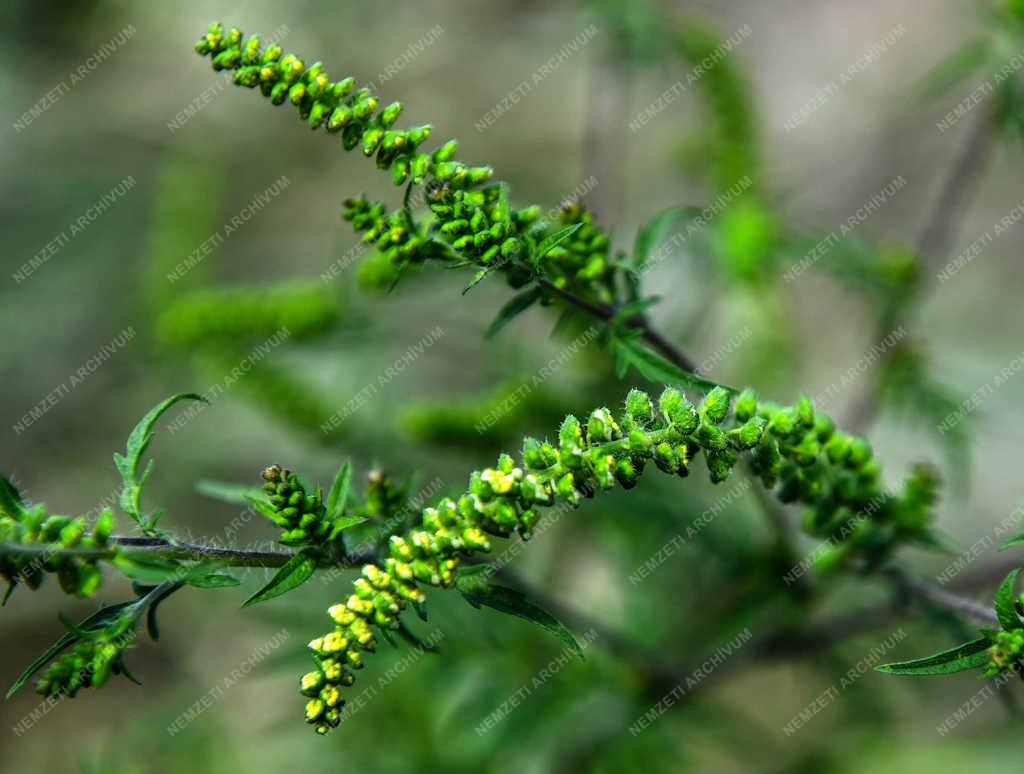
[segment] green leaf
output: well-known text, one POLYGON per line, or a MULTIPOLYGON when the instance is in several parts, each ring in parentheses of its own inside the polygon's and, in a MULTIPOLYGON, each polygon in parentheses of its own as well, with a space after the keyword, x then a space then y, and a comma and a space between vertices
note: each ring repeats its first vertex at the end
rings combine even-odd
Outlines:
POLYGON ((182 573, 183 566, 175 561, 149 557, 120 554, 111 559, 111 563, 123 574, 130 579, 143 583, 155 585, 163 582, 174 576, 182 573))
POLYGON ((245 495, 244 500, 246 504, 279 526, 285 527, 287 523, 280 515, 262 492, 257 496, 245 495))
POLYGON ((180 584, 175 584, 165 589, 161 592, 150 602, 146 615, 146 626, 149 634, 153 641, 158 641, 160 636, 157 618, 158 607, 161 603, 181 588, 180 584))
POLYGON ((890 674, 910 676, 944 675, 984 666, 988 661, 988 649, 992 642, 986 636, 960 645, 948 650, 924 658, 902 662, 896 662, 876 667, 876 671, 890 674))
MULTIPOLYGON (((68 632, 55 642, 18 677, 6 693, 5 699, 10 699, 28 680, 51 660, 68 647, 81 639, 80 635, 73 632, 68 632)), ((102 608, 79 623, 75 628, 80 631, 91 632, 104 628, 111 622, 126 608, 136 605, 139 600, 131 600, 102 608)))
POLYGON ((152 529, 155 525, 152 520, 147 520, 142 510, 141 501, 142 489, 152 470, 153 464, 152 459, 141 474, 139 474, 139 463, 149 444, 155 435, 152 428, 160 417, 172 406, 181 400, 195 400, 206 402, 204 397, 195 393, 182 393, 173 396, 160 403, 144 416, 131 433, 127 441, 125 454, 114 453, 114 461, 123 478, 123 485, 120 497, 120 505, 125 512, 145 529, 152 529))
POLYGON ((493 574, 494 568, 490 565, 486 563, 481 563, 477 564, 468 564, 460 565, 456 570, 458 577, 470 577, 484 573, 489 572, 493 574))
POLYGON ((470 282, 462 291, 462 295, 464 295, 488 276, 495 271, 496 264, 493 264, 478 271, 470 282))
POLYGON ((1021 569, 1015 569, 1006 576, 997 593, 996 600, 996 610, 1000 623, 1004 630, 1021 629, 1022 623, 1016 609, 1015 584, 1021 569))
POLYGON ((197 588, 219 588, 230 587, 240 585, 240 580, 232 575, 225 573, 217 573, 216 572, 190 577, 187 581, 188 584, 197 588))
POLYGON ((570 225, 544 238, 537 246, 534 260, 538 261, 559 244, 573 235, 578 230, 582 227, 583 222, 570 225))
POLYGON ((1000 546, 1000 551, 1005 550, 1014 546, 1024 544, 1024 533, 1016 536, 1008 539, 1000 546))
POLYGON ((335 520, 332 525, 332 529, 327 542, 333 541, 340 534, 344 531, 350 528, 368 521, 368 518, 363 516, 342 516, 335 520))
POLYGON ((195 486, 196 491, 205 496, 228 503, 238 505, 251 505, 250 498, 260 499, 265 497, 263 490, 257 487, 207 480, 200 480, 195 486))
POLYGON ((349 493, 351 481, 351 464, 346 461, 339 470, 332 484, 327 500, 325 504, 328 518, 332 520, 339 518, 343 515, 349 493))
POLYGON ((485 338, 492 338, 516 317, 530 307, 542 297, 542 290, 538 285, 517 294, 502 306, 497 315, 488 328, 485 334, 485 338))
POLYGON ((71 633, 66 633, 48 649, 21 674, 7 691, 4 699, 9 699, 37 672, 69 646, 81 639, 78 635, 71 633))
POLYGON ((426 653, 435 653, 439 652, 437 644, 429 644, 422 640, 413 632, 409 629, 403 621, 399 620, 399 627, 397 630, 398 635, 410 645, 417 648, 426 653))
POLYGON ((644 267, 656 247, 662 242, 670 228, 676 221, 699 213, 700 209, 692 207, 674 207, 659 213, 638 230, 634 244, 633 257, 633 266, 638 270, 644 267))
POLYGON ((520 617, 539 625, 560 639, 572 648, 583 658, 582 648, 571 632, 555 617, 532 602, 520 591, 492 583, 471 575, 458 578, 456 586, 468 603, 477 608, 483 605, 504 613, 520 617))
POLYGON ((735 393, 735 388, 705 379, 682 369, 643 346, 634 338, 616 336, 612 341, 612 348, 617 360, 617 368, 621 377, 629 366, 635 368, 642 376, 650 381, 670 386, 676 386, 706 394, 716 387, 721 387, 735 393))
POLYGON ((14 484, 5 476, 0 475, 0 513, 4 513, 16 520, 20 521, 26 512, 25 504, 20 492, 14 484))
POLYGON ((919 99, 928 100, 936 98, 955 86, 992 59, 990 44, 980 40, 969 43, 931 69, 913 88, 919 99))
POLYGON ((300 586, 312 577, 317 565, 317 558, 310 552, 303 550, 298 553, 282 566, 270 581, 262 588, 243 603, 242 608, 279 596, 300 586))

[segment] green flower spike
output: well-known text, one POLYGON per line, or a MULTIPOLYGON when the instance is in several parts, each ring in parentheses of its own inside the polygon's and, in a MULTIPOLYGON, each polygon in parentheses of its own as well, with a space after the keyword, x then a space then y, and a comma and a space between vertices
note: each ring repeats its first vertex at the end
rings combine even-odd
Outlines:
POLYGON ((434 258, 458 265, 475 265, 480 269, 474 283, 496 270, 502 270, 513 287, 525 285, 536 272, 560 287, 602 302, 613 301, 616 269, 609 253, 610 240, 578 203, 564 206, 554 224, 541 221, 541 207, 511 208, 503 185, 491 182, 493 171, 489 166, 472 166, 455 159, 458 143, 452 139, 430 152, 423 147, 432 132, 430 124, 401 129, 395 126, 403 107, 397 101, 382 108, 367 87, 357 89, 353 77, 331 81, 320 62, 310 64, 274 45, 264 50, 256 36, 244 39, 240 30, 214 23, 196 45, 197 53, 210 57, 215 70, 234 70, 234 84, 258 90, 276 106, 289 101, 312 129, 340 135, 344 150, 359 149, 382 170, 390 171, 395 185, 408 185, 404 207, 390 213, 384 203, 355 197, 345 201, 342 215, 396 270, 393 276, 374 265, 372 284, 393 284, 405 268, 434 258), (428 204, 428 222, 418 222, 412 213, 413 203, 428 204), (547 245, 543 251, 527 249, 562 231, 563 238, 547 245), (423 188, 418 196, 412 193, 415 186, 423 188), (524 262, 532 254, 533 266, 524 262))
POLYGON ((467 490, 458 498, 446 498, 423 510, 419 525, 402 535, 391 536, 384 559, 363 566, 350 596, 327 610, 335 628, 308 643, 316 668, 301 678, 300 691, 307 699, 305 718, 321 734, 338 725, 344 703, 339 691, 355 682, 354 671, 363 667, 363 654, 377 650, 376 631, 386 635, 399 626, 399 617, 410 602, 421 606, 426 599, 421 586, 452 587, 464 559, 490 550, 492 537, 529 536, 537 526, 542 509, 560 505, 574 507, 582 499, 619 485, 631 489, 651 459, 663 471, 686 477, 695 459, 703 450, 712 481, 724 481, 745 453, 769 490, 781 482, 778 496, 806 505, 811 533, 834 537, 832 564, 889 551, 898 541, 922 536, 929 519, 922 514, 922 478, 914 478, 901 495, 892 495, 881 488, 879 466, 865 441, 837 434, 828 418, 817 416, 807 398, 787 409, 760 402, 752 391, 742 393, 730 418, 730 392, 715 388, 697 408, 678 390, 668 387, 655 405, 648 394, 633 389, 618 416, 604 407, 592 411, 585 424, 569 415, 559 430, 557 444, 526 438, 520 465, 503 453, 494 467, 472 473, 467 490), (850 449, 837 460, 826 451, 829 442, 850 449), (862 513, 871 516, 859 529, 842 531, 862 513))

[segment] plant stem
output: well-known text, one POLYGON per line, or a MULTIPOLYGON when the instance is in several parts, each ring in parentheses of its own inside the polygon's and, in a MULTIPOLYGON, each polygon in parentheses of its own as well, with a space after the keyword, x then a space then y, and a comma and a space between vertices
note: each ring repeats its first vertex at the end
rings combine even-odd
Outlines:
MULTIPOLYGON (((677 346, 654 328, 645 316, 634 316, 625 321, 625 326, 642 331, 642 337, 670 361, 684 370, 699 375, 700 371, 696 363, 677 346)), ((543 277, 536 280, 540 286, 558 296, 569 303, 604 321, 612 319, 618 313, 615 308, 607 305, 594 303, 556 285, 543 277)))

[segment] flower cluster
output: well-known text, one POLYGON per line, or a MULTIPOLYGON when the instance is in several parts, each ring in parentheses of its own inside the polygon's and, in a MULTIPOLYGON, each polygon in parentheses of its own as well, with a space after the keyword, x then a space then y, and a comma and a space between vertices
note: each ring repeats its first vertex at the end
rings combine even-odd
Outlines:
MULTIPOLYGON (((309 64, 275 45, 263 50, 257 37, 244 38, 240 30, 214 23, 196 45, 197 53, 211 57, 214 69, 233 69, 235 84, 258 89, 276 105, 289 100, 314 130, 323 127, 330 133, 341 133, 343 146, 347 151, 358 147, 382 169, 391 171, 395 185, 410 184, 405 206, 389 214, 384 203, 355 197, 344 202, 343 216, 390 262, 402 268, 434 258, 471 264, 486 269, 502 269, 513 286, 525 284, 534 272, 540 272, 562 287, 605 301, 612 299, 614 264, 608 257, 609 239, 577 204, 568 206, 562 214, 563 224, 583 223, 570 244, 560 245, 542 257, 541 265, 525 266, 527 238, 544 238, 552 225, 539 220, 541 210, 536 204, 517 211, 509 206, 504 186, 489 183, 494 170, 487 166, 471 166, 455 159, 458 143, 452 139, 429 153, 419 149, 432 132, 429 124, 404 130, 394 127, 403 107, 397 101, 379 110, 377 99, 367 87, 357 89, 351 77, 331 82, 320 63, 309 64), (427 223, 416 223, 410 204, 412 186, 422 186, 434 219, 427 223)), ((388 274, 375 267, 374 275, 388 274)))
POLYGON ((602 490, 633 487, 649 461, 666 473, 687 476, 702 450, 711 481, 722 482, 746 454, 756 474, 785 501, 798 501, 808 507, 807 523, 816 533, 833 535, 838 552, 830 560, 853 558, 861 548, 877 553, 894 540, 919 535, 928 523, 931 490, 925 477, 915 477, 899 495, 881 490, 879 465, 866 441, 836 431, 830 419, 816 413, 807 397, 787 408, 760 402, 752 391, 740 393, 730 417, 731 392, 719 387, 711 391, 697 408, 678 390, 669 387, 661 395, 656 408, 648 393, 631 390, 622 413, 616 416, 605 407, 593 411, 584 423, 571 415, 562 423, 556 443, 526 438, 520 465, 504 453, 495 467, 472 473, 467 490, 458 498, 447 498, 423 510, 421 524, 403 535, 393 535, 381 563, 364 565, 350 597, 328 609, 335 629, 309 643, 317 668, 301 679, 301 691, 307 698, 305 717, 322 734, 339 723, 343 704, 339 688, 353 684, 352 670, 363 666, 362 653, 376 650, 375 627, 385 633, 399 626, 399 615, 409 602, 421 605, 425 598, 419 586, 452 587, 457 569, 465 557, 490 550, 489 536, 531 535, 540 518, 540 509, 563 503, 571 507, 602 490))
POLYGON ((0 555, 0 575, 13 587, 21 582, 33 589, 38 588, 47 573, 55 574, 64 592, 86 598, 94 593, 102 581, 102 571, 97 562, 105 556, 109 559, 110 537, 114 522, 112 513, 105 509, 96 521, 91 533, 87 533, 88 523, 86 517, 49 516, 41 503, 27 508, 18 498, 8 500, 0 510, 0 543, 10 544, 25 549, 0 555))
POLYGON ((264 490, 268 497, 271 508, 263 512, 276 524, 284 530, 280 538, 281 543, 292 546, 311 545, 322 545, 333 537, 334 526, 328 515, 320 492, 308 493, 302 482, 290 471, 275 464, 267 467, 263 472, 264 490))
POLYGON ((1024 629, 1013 629, 1008 631, 1002 631, 995 634, 993 643, 988 650, 989 660, 988 665, 983 674, 986 677, 992 677, 1002 673, 1012 671, 1024 674, 1021 663, 1022 655, 1024 655, 1024 629))
POLYGON ((36 691, 45 697, 63 694, 73 698, 81 688, 102 686, 112 674, 120 674, 126 671, 123 662, 124 653, 136 637, 136 617, 129 615, 120 618, 111 625, 98 631, 89 633, 70 650, 53 660, 37 682, 36 691))

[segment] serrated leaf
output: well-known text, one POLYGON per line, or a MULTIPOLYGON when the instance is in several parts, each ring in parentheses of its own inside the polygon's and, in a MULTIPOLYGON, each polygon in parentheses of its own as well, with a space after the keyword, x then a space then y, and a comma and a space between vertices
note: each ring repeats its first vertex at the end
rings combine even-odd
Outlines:
POLYGON ((988 661, 987 649, 992 643, 986 636, 960 645, 953 648, 924 658, 876 666, 876 671, 894 675, 913 676, 944 675, 984 666, 988 661))
POLYGON ((20 492, 14 484, 5 476, 0 475, 0 512, 5 513, 19 522, 26 512, 25 504, 20 492))
POLYGON ((114 458, 115 464, 123 478, 123 485, 120 497, 120 504, 125 513, 146 529, 151 529, 154 524, 148 523, 141 507, 142 488, 153 468, 153 460, 149 462, 140 476, 138 469, 141 459, 151 441, 155 435, 152 428, 160 417, 173 405, 183 400, 195 400, 206 402, 204 397, 195 393, 180 393, 165 400, 150 410, 134 428, 128 438, 124 455, 115 452, 114 458))
POLYGON ((1022 622, 1016 610, 1016 604, 1015 585, 1021 569, 1015 569, 1008 574, 1001 585, 996 595, 996 612, 1003 630, 1009 630, 1021 628, 1022 622))
POLYGON ((143 583, 155 585, 163 582, 176 575, 181 575, 183 566, 179 562, 151 557, 133 556, 126 554, 121 554, 113 557, 110 561, 120 572, 130 579, 143 583))
POLYGON ((718 386, 735 393, 735 388, 711 381, 684 370, 645 347, 637 339, 617 335, 612 341, 612 348, 617 360, 617 370, 621 378, 629 366, 635 368, 642 376, 650 381, 670 386, 676 386, 702 393, 706 393, 718 386))
POLYGON ((573 235, 578 230, 582 227, 583 222, 570 225, 546 237, 537 245, 535 254, 534 261, 538 261, 559 244, 573 235))
MULTIPOLYGON (((70 632, 64 635, 53 644, 20 675, 6 692, 5 699, 9 699, 36 673, 55 657, 68 647, 81 639, 80 635, 70 632)), ((102 608, 77 624, 75 628, 89 632, 103 628, 109 623, 125 608, 136 604, 138 600, 131 600, 102 608)))
POLYGON ((671 226, 678 220, 698 214, 700 209, 692 207, 674 207, 659 213, 638 230, 634 244, 633 257, 633 267, 637 270, 642 269, 646 264, 656 246, 662 242, 671 226))
POLYGON ((344 512, 351 484, 351 465, 347 460, 340 468, 332 484, 327 500, 325 504, 328 518, 332 520, 341 517, 344 512))
POLYGON ((236 505, 251 505, 249 498, 261 499, 265 497, 263 490, 257 487, 210 480, 199 480, 195 486, 196 491, 209 498, 236 505))
POLYGON ((295 589, 311 578, 317 566, 317 559, 310 552, 303 550, 298 553, 279 569, 272 579, 256 593, 243 603, 242 608, 274 598, 295 589))
POLYGON ((542 297, 541 287, 535 286, 517 294, 502 306, 495 318, 486 330, 485 338, 492 338, 517 316, 528 309, 542 297))
POLYGON ((576 651, 583 658, 582 648, 571 632, 554 616, 529 600, 521 591, 491 583, 473 575, 460 577, 456 582, 457 588, 470 605, 476 608, 486 606, 504 613, 519 617, 537 624, 556 636, 576 651))

